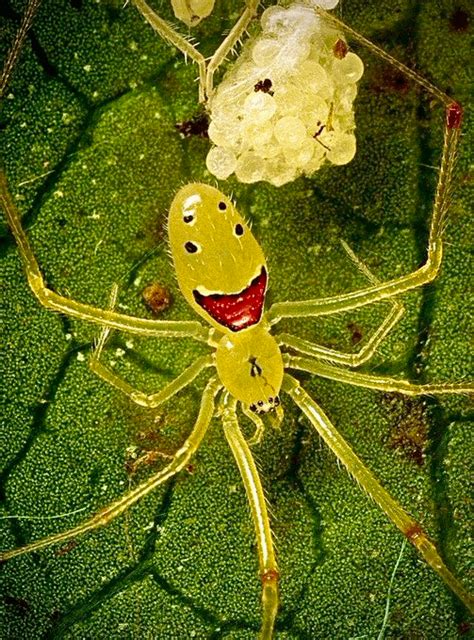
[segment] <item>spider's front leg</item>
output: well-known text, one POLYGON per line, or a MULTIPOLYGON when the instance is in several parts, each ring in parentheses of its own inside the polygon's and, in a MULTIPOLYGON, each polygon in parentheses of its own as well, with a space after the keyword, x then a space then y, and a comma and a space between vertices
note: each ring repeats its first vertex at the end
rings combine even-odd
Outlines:
POLYGON ((177 450, 169 464, 125 495, 109 505, 101 509, 96 515, 75 527, 63 532, 49 536, 19 548, 8 551, 0 552, 0 562, 10 559, 19 555, 36 551, 54 544, 63 542, 106 525, 117 517, 125 512, 143 497, 186 467, 192 457, 198 449, 207 430, 214 413, 214 400, 216 395, 221 387, 220 381, 213 377, 208 383, 203 393, 199 413, 192 431, 181 447, 177 450))
POLYGON ((167 321, 148 319, 125 315, 114 311, 98 308, 60 295, 48 288, 45 282, 30 243, 22 226, 20 214, 9 191, 5 174, 0 169, 0 205, 4 210, 9 226, 16 241, 28 282, 33 293, 38 300, 45 308, 63 313, 71 317, 92 322, 107 327, 145 336, 178 337, 188 337, 208 343, 209 338, 209 330, 205 328, 197 321, 167 321))
POLYGON ((363 489, 379 506, 387 516, 401 531, 414 546, 425 560, 460 599, 470 611, 474 612, 474 598, 446 566, 435 546, 429 539, 419 523, 415 521, 381 485, 375 477, 331 423, 328 417, 312 398, 305 391, 297 380, 285 373, 283 381, 282 390, 286 392, 303 412, 321 437, 363 489))
POLYGON ((198 65, 199 73, 199 102, 206 103, 213 95, 213 78, 215 73, 225 60, 230 52, 242 38, 246 31, 249 24, 256 14, 259 0, 246 0, 244 10, 239 18, 217 49, 207 61, 190 40, 183 36, 161 17, 143 0, 132 0, 135 6, 145 19, 160 36, 179 50, 184 55, 185 59, 189 58, 198 65))
POLYGON ((303 317, 329 315, 357 308, 383 300, 387 300, 433 281, 439 272, 443 254, 442 241, 448 213, 455 161, 460 137, 463 111, 460 105, 429 82, 330 14, 316 7, 317 12, 330 22, 348 33, 356 40, 425 90, 434 99, 443 105, 445 112, 443 148, 430 227, 426 262, 419 268, 404 276, 355 291, 325 298, 302 301, 277 302, 267 311, 266 318, 272 325, 286 317, 303 317))
POLYGON ((213 82, 214 74, 223 63, 228 55, 244 35, 252 19, 256 16, 259 0, 246 0, 246 7, 242 14, 218 48, 214 53, 209 60, 206 75, 206 83, 205 92, 207 99, 211 99, 213 92, 213 82))
POLYGON ((199 102, 206 102, 206 97, 205 89, 206 85, 206 61, 203 55, 194 47, 192 43, 172 27, 167 21, 162 18, 143 0, 133 0, 133 4, 158 35, 182 52, 186 59, 189 58, 198 65, 199 73, 199 102))

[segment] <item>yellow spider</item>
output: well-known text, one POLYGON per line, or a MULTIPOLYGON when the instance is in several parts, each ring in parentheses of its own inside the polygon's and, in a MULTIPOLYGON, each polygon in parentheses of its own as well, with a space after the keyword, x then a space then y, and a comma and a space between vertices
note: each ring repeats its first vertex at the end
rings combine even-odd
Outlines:
POLYGON ((369 286, 353 292, 320 299, 275 303, 265 312, 264 305, 270 273, 262 250, 232 201, 217 189, 199 182, 186 185, 176 194, 169 212, 169 238, 175 271, 182 294, 193 309, 211 325, 210 329, 195 321, 174 321, 152 320, 129 316, 114 310, 117 294, 115 286, 109 311, 88 305, 57 294, 47 287, 3 175, 0 184, 0 199, 19 250, 32 291, 43 306, 78 319, 93 322, 104 327, 91 363, 93 371, 138 404, 147 407, 156 407, 170 399, 207 369, 212 369, 192 432, 167 465, 144 482, 79 526, 0 555, 3 560, 71 539, 108 523, 158 486, 187 466, 203 440, 212 417, 217 413, 222 421, 225 436, 238 465, 247 494, 256 531, 262 584, 262 639, 272 636, 278 605, 278 572, 266 503, 257 469, 249 447, 239 428, 237 408, 255 423, 257 442, 264 431, 262 416, 274 414, 281 419, 281 405, 292 400, 351 474, 467 606, 472 609, 472 597, 446 566, 418 523, 406 513, 381 485, 336 430, 322 408, 309 396, 300 382, 285 370, 292 369, 367 388, 410 395, 464 393, 474 389, 469 383, 416 385, 408 381, 352 371, 369 360, 402 315, 397 303, 358 354, 344 354, 286 333, 276 333, 273 328, 284 318, 306 318, 323 316, 359 308, 379 301, 392 300, 435 279, 441 265, 443 232, 448 208, 448 195, 461 124, 461 108, 445 95, 385 54, 387 59, 424 87, 446 107, 445 139, 437 191, 431 222, 426 262, 415 272, 381 283, 360 263, 356 263, 370 281, 369 286), (198 359, 158 393, 148 395, 130 385, 101 363, 100 356, 111 328, 139 335, 172 338, 189 337, 209 345, 210 353, 198 359))
POLYGON ((368 388, 411 395, 454 393, 467 393, 474 390, 468 383, 455 383, 418 385, 405 380, 376 376, 340 368, 340 364, 358 365, 367 361, 400 317, 399 308, 395 307, 373 336, 363 352, 354 357, 338 353, 288 334, 272 335, 271 328, 284 317, 311 317, 336 313, 392 298, 431 281, 436 277, 442 258, 442 229, 447 210, 446 191, 460 130, 461 110, 457 104, 451 102, 446 109, 446 136, 436 201, 431 226, 427 260, 423 266, 408 275, 383 283, 375 282, 365 289, 325 299, 276 303, 264 314, 268 270, 263 252, 231 201, 217 189, 203 184, 190 184, 180 190, 173 201, 169 215, 169 240, 179 286, 188 303, 212 325, 209 331, 198 322, 147 320, 96 308, 58 295, 46 286, 3 177, 0 192, 1 202, 18 245, 31 289, 41 304, 50 309, 84 320, 94 321, 105 327, 91 366, 97 374, 142 406, 155 408, 192 382, 206 367, 217 370, 206 385, 194 429, 168 465, 136 488, 82 524, 69 530, 0 555, 3 560, 73 538, 107 524, 152 490, 186 467, 199 447, 217 407, 227 440, 238 465, 250 505, 257 536, 262 586, 262 638, 271 638, 278 607, 278 575, 268 514, 260 478, 248 445, 239 428, 237 406, 254 421, 258 432, 264 431, 260 416, 279 408, 281 390, 295 402, 345 467, 466 605, 473 609, 473 599, 447 567, 421 528, 386 491, 336 430, 325 413, 286 369, 294 369, 368 388), (189 337, 205 342, 216 351, 198 359, 158 393, 149 395, 135 389, 99 362, 100 353, 110 329, 121 329, 135 334, 170 338, 189 337), (282 350, 283 346, 301 355, 294 355, 282 350))

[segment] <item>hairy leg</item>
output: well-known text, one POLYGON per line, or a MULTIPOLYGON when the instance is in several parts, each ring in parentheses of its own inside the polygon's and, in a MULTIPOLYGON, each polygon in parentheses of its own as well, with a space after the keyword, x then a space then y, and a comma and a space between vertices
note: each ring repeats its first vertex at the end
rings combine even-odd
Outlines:
POLYGON ((460 599, 470 611, 474 611, 474 598, 451 572, 443 561, 434 545, 428 538, 419 523, 415 521, 381 485, 331 423, 328 417, 310 396, 304 391, 299 382, 285 373, 282 388, 294 401, 307 417, 318 433, 341 462, 364 490, 376 503, 417 549, 424 559, 444 581, 448 586, 460 599))
POLYGON ((3 69, 0 78, 0 100, 6 95, 6 90, 8 86, 13 70, 20 55, 28 32, 32 25, 34 18, 42 0, 29 0, 25 11, 22 20, 20 27, 17 32, 15 38, 4 62, 3 69))
POLYGON ((199 102, 204 103, 212 97, 213 89, 213 78, 215 73, 225 60, 229 53, 243 36, 250 22, 256 14, 259 0, 246 0, 246 6, 242 14, 207 63, 204 57, 191 42, 174 29, 170 24, 163 19, 143 0, 132 0, 135 6, 145 19, 160 36, 183 53, 185 59, 189 58, 198 65, 199 73, 199 102))
POLYGON ((167 22, 163 19, 143 0, 132 0, 132 2, 145 19, 158 34, 158 35, 182 52, 186 59, 189 58, 198 65, 199 73, 199 101, 203 103, 206 99, 205 91, 206 81, 206 61, 203 55, 183 36, 177 31, 167 22))
POLYGON ((468 394, 474 392, 474 384, 470 382, 416 384, 406 380, 345 370, 331 365, 307 358, 295 357, 284 354, 284 367, 307 371, 323 377, 361 387, 389 392, 398 392, 410 396, 448 394, 468 394))
POLYGON ((5 173, 0 170, 0 205, 4 210, 9 225, 17 244, 20 255, 30 288, 37 299, 45 308, 63 313, 71 317, 92 322, 104 326, 144 336, 179 337, 188 337, 205 342, 209 341, 209 330, 204 327, 197 321, 167 321, 139 318, 91 306, 60 295, 48 288, 43 278, 37 261, 21 223, 21 216, 8 189, 5 173))
POLYGON ((212 98, 213 90, 213 80, 214 74, 224 61, 229 53, 242 37, 252 19, 256 14, 259 3, 259 0, 246 0, 246 7, 239 19, 232 28, 224 40, 211 57, 208 63, 206 78, 206 87, 205 92, 207 99, 212 98))
POLYGON ((439 272, 442 258, 442 238, 450 202, 450 195, 455 159, 460 137, 463 112, 461 106, 429 82, 340 21, 331 14, 319 8, 314 8, 317 13, 336 26, 349 34, 364 46, 408 77, 445 107, 445 123, 444 142, 429 234, 427 257, 425 264, 410 274, 356 291, 319 299, 303 301, 279 302, 274 304, 265 315, 270 324, 275 324, 283 318, 327 315, 361 307, 379 301, 388 299, 433 281, 439 272))

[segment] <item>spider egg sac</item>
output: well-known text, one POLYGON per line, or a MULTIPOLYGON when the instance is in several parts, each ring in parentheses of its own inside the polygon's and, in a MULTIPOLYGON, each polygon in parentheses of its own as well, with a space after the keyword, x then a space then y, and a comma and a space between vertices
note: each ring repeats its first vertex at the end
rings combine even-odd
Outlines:
MULTIPOLYGON (((293 3, 287 8, 275 5, 266 9, 261 16, 261 34, 245 44, 238 60, 216 89, 209 102, 210 118, 209 137, 213 144, 206 161, 208 171, 219 179, 225 179, 234 173, 239 180, 246 183, 263 180, 279 186, 302 175, 310 175, 326 163, 341 165, 351 161, 356 151, 354 108, 353 104, 357 93, 357 84, 365 70, 361 59, 354 53, 348 51, 343 36, 318 16, 311 6, 293 3)), ((308 3, 331 9, 336 6, 337 0, 307 0, 308 3)))

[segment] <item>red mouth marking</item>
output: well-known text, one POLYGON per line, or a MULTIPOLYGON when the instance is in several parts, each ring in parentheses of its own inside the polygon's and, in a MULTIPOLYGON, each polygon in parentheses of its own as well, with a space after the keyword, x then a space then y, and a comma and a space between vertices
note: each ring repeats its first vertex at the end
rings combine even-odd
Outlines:
POLYGON ((267 281, 267 274, 264 266, 262 268, 260 274, 252 280, 249 286, 241 292, 233 294, 218 294, 218 293, 207 295, 200 294, 197 290, 193 291, 195 301, 215 320, 220 324, 235 332, 239 331, 258 322, 261 318, 267 281))

